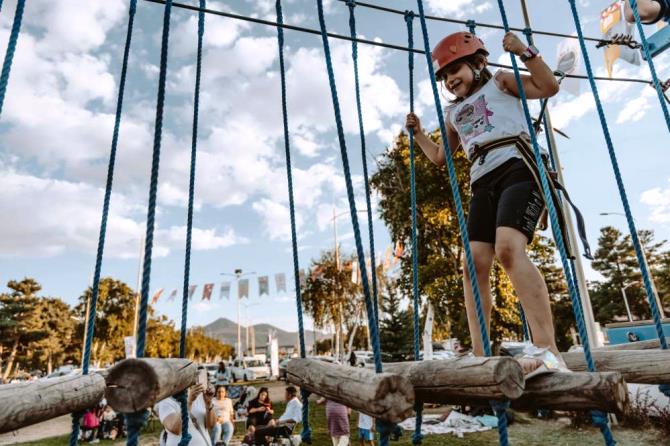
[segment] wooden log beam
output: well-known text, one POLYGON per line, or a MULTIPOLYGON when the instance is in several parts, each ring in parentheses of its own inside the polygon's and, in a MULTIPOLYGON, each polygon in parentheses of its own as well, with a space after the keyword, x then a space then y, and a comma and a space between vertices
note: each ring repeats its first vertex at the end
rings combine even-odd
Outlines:
POLYGON ((312 359, 293 359, 288 363, 287 372, 287 380, 303 389, 377 418, 390 422, 397 423, 411 415, 415 399, 412 385, 407 378, 395 374, 387 373, 376 374, 373 370, 327 363, 312 359))
POLYGON ((25 383, 0 385, 0 433, 8 432, 70 413, 82 411, 96 405, 103 397, 105 390, 105 379, 98 373, 84 376, 80 375, 37 380, 25 383))
MULTIPOLYGON (((600 372, 613 371, 621 373, 626 382, 652 384, 670 384, 670 350, 608 350, 604 351, 593 351, 592 356, 596 365, 596 369, 600 372)), ((561 354, 569 369, 575 371, 588 371, 587 366, 582 352, 572 352, 561 354)))
POLYGON ((190 360, 177 358, 164 359, 152 358, 132 358, 121 361, 108 372, 105 396, 110 406, 119 412, 128 413, 135 412, 152 406, 156 403, 189 387, 195 383, 197 378, 197 365, 190 360))
POLYGON ((598 410, 620 414, 626 411, 628 404, 628 392, 626 384, 621 374, 614 372, 601 372, 597 373, 579 372, 566 373, 557 372, 538 376, 526 382, 524 393, 521 397, 511 402, 513 408, 522 410, 533 409, 578 410, 598 410))
MULTIPOLYGON (((609 345, 601 347, 591 350, 594 351, 622 350, 639 350, 660 349, 660 343, 658 339, 653 339, 651 340, 640 341, 621 344, 609 345)), ((666 337, 668 344, 670 344, 670 337, 666 337)))
POLYGON ((462 357, 448 360, 394 363, 385 366, 386 371, 407 377, 413 385, 417 400, 424 402, 447 404, 470 404, 473 398, 485 400, 500 399, 516 399, 522 395, 524 388, 524 379, 522 369, 519 363, 511 357, 462 357))

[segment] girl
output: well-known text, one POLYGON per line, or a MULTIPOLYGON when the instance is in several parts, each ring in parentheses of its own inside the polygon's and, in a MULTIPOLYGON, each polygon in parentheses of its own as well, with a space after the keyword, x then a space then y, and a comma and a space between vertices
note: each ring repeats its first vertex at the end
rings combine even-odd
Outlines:
MULTIPOLYGON (((532 240, 535 228, 544 206, 543 197, 517 146, 526 140, 528 133, 514 73, 498 71, 493 75, 487 68, 488 52, 480 39, 468 32, 459 32, 448 36, 438 43, 431 54, 437 78, 455 98, 446 110, 447 139, 452 152, 462 147, 472 164, 470 172, 472 193, 468 218, 468 232, 488 330, 492 303, 489 275, 495 256, 509 276, 523 306, 537 348, 528 350, 529 359, 520 360, 525 372, 530 372, 545 364, 549 369, 563 366, 555 341, 548 291, 540 272, 531 262, 526 252, 526 245, 532 240)), ((504 50, 520 56, 530 74, 521 77, 528 99, 547 98, 557 94, 559 86, 551 70, 539 56, 538 48, 526 46, 514 33, 507 33, 502 40, 504 50)), ((430 160, 440 166, 445 164, 444 147, 433 142, 422 130, 419 118, 411 112, 406 118, 406 127, 414 131, 416 142, 430 160)), ((464 264, 464 289, 468 322, 475 355, 483 356, 483 347, 468 270, 464 264)))
POLYGON ((269 397, 269 392, 267 387, 261 387, 256 398, 252 399, 249 403, 247 413, 247 426, 262 426, 267 425, 272 421, 274 412, 272 403, 269 397))
POLYGON ((227 396, 227 390, 225 386, 217 387, 215 397, 212 402, 216 416, 216 423, 211 432, 212 445, 222 442, 224 446, 228 446, 234 432, 234 428, 235 412, 233 408, 232 402, 227 396))

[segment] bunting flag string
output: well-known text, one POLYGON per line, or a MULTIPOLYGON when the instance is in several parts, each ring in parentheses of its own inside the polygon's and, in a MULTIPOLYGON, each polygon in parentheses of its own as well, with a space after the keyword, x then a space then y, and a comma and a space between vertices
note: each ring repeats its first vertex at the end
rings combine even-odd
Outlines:
POLYGON ((229 281, 225 281, 221 283, 220 290, 220 299, 222 299, 225 297, 228 301, 230 298, 231 283, 229 281))
POLYGON ((267 276, 259 276, 258 278, 259 296, 268 295, 269 295, 269 277, 267 276))
POLYGON ((247 279, 240 279, 238 282, 238 298, 240 299, 249 297, 249 280, 247 279))
POLYGON ((190 285, 188 289, 188 299, 191 300, 196 290, 198 285, 190 285))
POLYGON ((206 300, 210 301, 211 299, 212 292, 214 287, 214 283, 209 283, 204 285, 203 289, 202 300, 206 300))
POLYGON ((277 293, 287 292, 286 283, 286 277, 284 273, 279 273, 275 274, 275 280, 277 293))
POLYGON ((176 298, 178 290, 176 289, 177 288, 173 289, 169 295, 168 300, 169 301, 174 301, 176 298))
POLYGON ((164 290, 165 289, 161 288, 152 296, 150 303, 152 305, 156 304, 164 290))

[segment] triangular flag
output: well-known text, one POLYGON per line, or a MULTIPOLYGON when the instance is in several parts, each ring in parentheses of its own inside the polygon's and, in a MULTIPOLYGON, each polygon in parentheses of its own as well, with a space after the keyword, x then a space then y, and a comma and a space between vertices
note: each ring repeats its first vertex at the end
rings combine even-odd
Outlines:
POLYGON ((173 289, 170 294, 168 298, 168 301, 174 301, 177 295, 178 290, 177 289, 173 289))
POLYGON ((240 299, 249 297, 249 280, 247 279, 240 279, 238 282, 238 298, 240 299))
POLYGON ((258 279, 259 292, 259 296, 265 295, 269 295, 269 277, 267 276, 259 276, 258 279))
POLYGON ((299 274, 299 283, 301 287, 304 287, 306 284, 306 278, 305 271, 304 269, 300 269, 299 274))
POLYGON ((225 299, 230 299, 230 294, 231 284, 229 281, 225 281, 221 283, 220 292, 220 299, 227 298, 225 299))
POLYGON ((191 300, 194 293, 197 288, 197 285, 190 285, 188 289, 188 299, 191 300))
POLYGON ((286 284, 286 277, 284 273, 277 273, 276 275, 275 273, 275 278, 277 293, 285 292, 287 291, 286 284))
POLYGON ((353 283, 358 284, 359 279, 358 278, 358 264, 355 260, 352 264, 352 267, 351 280, 353 283))
POLYGON ((202 300, 211 300, 211 295, 214 287, 214 283, 209 283, 204 285, 203 289, 202 300))
POLYGON ((158 290, 153 296, 150 303, 152 305, 156 304, 164 290, 163 288, 162 288, 158 290))

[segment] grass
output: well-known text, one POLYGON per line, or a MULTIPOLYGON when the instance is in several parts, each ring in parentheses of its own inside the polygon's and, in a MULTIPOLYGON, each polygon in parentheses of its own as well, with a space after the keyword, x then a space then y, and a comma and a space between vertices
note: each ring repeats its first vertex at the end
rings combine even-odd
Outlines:
MULTIPOLYGON (((567 446, 602 446, 604 442, 598 429, 592 428, 578 429, 570 427, 555 421, 545 421, 520 417, 520 421, 509 427, 510 443, 516 446, 533 446, 544 445, 567 446)), ((614 436, 620 446, 659 446, 670 445, 670 440, 662 435, 659 431, 650 429, 642 430, 613 427, 614 436)), ((498 444, 497 430, 465 435, 462 439, 444 435, 430 435, 425 437, 422 445, 427 446, 489 446, 498 444)), ((318 406, 312 403, 310 407, 310 424, 312 428, 313 446, 327 446, 331 444, 327 429, 324 406, 318 406)), ((37 442, 19 443, 23 446, 65 446, 69 444, 68 435, 41 440, 37 442)), ((142 436, 141 446, 158 446, 159 428, 153 424, 142 436)), ((394 446, 411 446, 411 432, 405 432, 400 441, 390 443, 394 446)), ((100 442, 100 446, 119 446, 125 444, 125 438, 114 442, 106 440, 100 442)), ((352 445, 358 444, 355 439, 357 416, 351 416, 352 433, 352 445)), ((284 409, 284 404, 279 403, 274 405, 276 413, 281 414, 284 409)), ((237 424, 236 438, 240 438, 243 433, 241 424, 237 424)), ((299 426, 295 433, 299 432, 299 426)))

